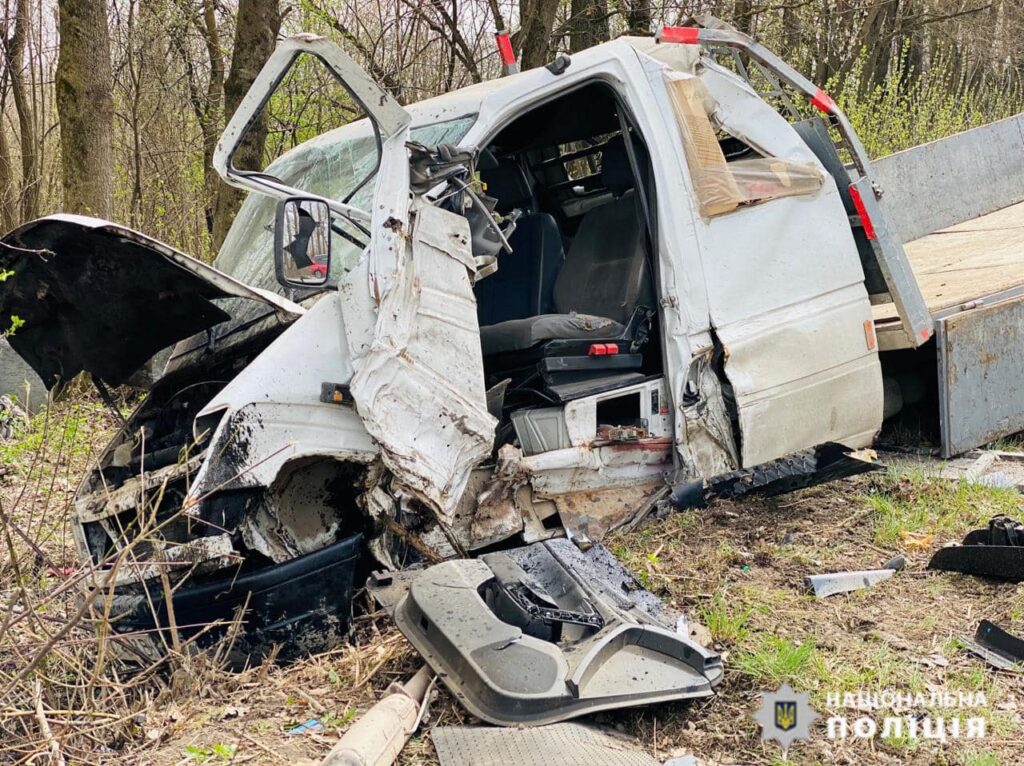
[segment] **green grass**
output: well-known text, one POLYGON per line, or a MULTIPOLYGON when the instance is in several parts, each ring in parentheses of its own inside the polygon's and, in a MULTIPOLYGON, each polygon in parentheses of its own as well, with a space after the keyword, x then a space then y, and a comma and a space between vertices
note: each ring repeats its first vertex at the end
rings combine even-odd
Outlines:
POLYGON ((903 473, 892 473, 876 490, 865 497, 865 502, 871 507, 875 542, 880 545, 892 545, 901 542, 901 532, 916 532, 929 533, 945 538, 957 535, 971 528, 985 526, 991 517, 1002 514, 1018 518, 1022 516, 1022 496, 1014 489, 993 488, 965 481, 953 481, 930 478, 921 471, 911 471, 903 473))
POLYGON ((986 448, 994 450, 1014 452, 1024 452, 1024 432, 1002 437, 987 445, 986 448))
POLYGON ((1003 766, 1003 762, 995 755, 988 751, 973 751, 964 755, 962 762, 963 766, 1003 766))
POLYGON ((716 643, 729 644, 735 644, 744 640, 749 634, 748 621, 753 611, 752 607, 744 607, 737 604, 735 599, 728 600, 724 591, 718 591, 709 602, 700 605, 697 610, 698 619, 705 625, 716 643))
POLYGON ((69 406, 43 408, 25 424, 19 425, 15 438, 6 443, 0 443, 0 464, 11 465, 29 462, 41 448, 45 448, 46 454, 53 458, 60 454, 63 459, 81 457, 88 454, 92 446, 91 435, 97 427, 107 429, 107 413, 101 405, 87 403, 76 403, 69 406))
POLYGON ((891 648, 888 644, 883 643, 875 646, 866 645, 863 660, 854 666, 845 660, 829 663, 828 676, 828 692, 855 692, 862 689, 882 691, 897 688, 915 693, 925 691, 925 681, 919 668, 915 665, 907 663, 905 657, 891 648))
POLYGON ((789 683, 795 688, 814 688, 826 674, 826 668, 813 642, 795 643, 772 634, 760 634, 753 639, 752 646, 742 648, 732 660, 734 670, 748 675, 762 687, 777 687, 784 683, 789 683))

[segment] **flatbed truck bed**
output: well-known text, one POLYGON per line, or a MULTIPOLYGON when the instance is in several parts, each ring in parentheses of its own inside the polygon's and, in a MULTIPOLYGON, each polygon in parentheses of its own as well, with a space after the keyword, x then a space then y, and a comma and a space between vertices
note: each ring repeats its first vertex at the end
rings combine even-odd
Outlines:
MULTIPOLYGON (((1019 290, 1024 294, 1024 201, 932 233, 904 245, 910 264, 929 310, 937 317, 948 310, 972 306, 979 300, 989 299, 1019 290)), ((880 331, 888 325, 898 326, 899 320, 894 304, 889 303, 873 307, 873 317, 880 331)))

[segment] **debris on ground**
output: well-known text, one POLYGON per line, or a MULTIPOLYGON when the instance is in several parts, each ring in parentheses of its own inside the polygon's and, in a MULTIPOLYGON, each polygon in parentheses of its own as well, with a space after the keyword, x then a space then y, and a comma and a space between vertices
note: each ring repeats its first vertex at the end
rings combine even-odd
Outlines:
POLYGON ((881 569, 872 570, 850 571, 806 576, 805 580, 807 587, 819 598, 850 592, 865 588, 871 587, 892 577, 906 566, 906 561, 902 556, 898 556, 885 563, 881 569))
POLYGON ((954 572, 1024 583, 1024 524, 1004 516, 998 516, 991 519, 987 528, 976 529, 967 534, 960 545, 947 546, 937 551, 928 563, 928 569, 954 572))
POLYGON ((901 530, 899 536, 904 548, 909 552, 920 552, 930 550, 933 544, 935 534, 923 532, 913 532, 906 530, 901 530))
POLYGON ((320 766, 391 766, 421 722, 433 683, 432 674, 428 666, 424 666, 405 684, 393 683, 388 689, 386 695, 351 726, 322 762, 320 766))
POLYGON ((942 458, 929 452, 911 451, 884 451, 884 457, 887 464, 903 468, 917 468, 926 470, 929 475, 937 479, 968 482, 994 488, 1014 488, 1024 490, 1024 453, 1005 450, 987 449, 976 449, 954 458, 942 458))
POLYGON ((1016 667, 1020 668, 1020 663, 1024 663, 1024 640, 1012 635, 988 620, 981 620, 973 640, 966 638, 960 638, 966 647, 996 668, 1002 670, 1008 670, 1016 667))
POLYGON ((374 574, 367 589, 385 607, 401 631, 472 714, 497 725, 542 725, 597 711, 712 695, 723 674, 721 658, 675 630, 678 618, 638 582, 607 549, 597 543, 584 552, 567 539, 557 539, 467 559, 449 560, 426 569, 374 574))
POLYGON ((445 726, 433 728, 431 735, 441 766, 507 766, 511 764, 542 763, 548 766, 660 766, 659 762, 632 741, 597 727, 573 723, 559 723, 545 726, 522 729, 500 728, 477 726, 445 726))
POLYGON ((324 728, 322 723, 317 718, 312 718, 290 729, 285 733, 288 735, 296 735, 306 733, 318 733, 322 732, 324 728))
POLYGON ((0 441, 7 441, 17 436, 18 424, 26 422, 28 417, 27 413, 9 396, 0 396, 0 441))
POLYGON ((704 507, 714 499, 733 499, 752 494, 770 497, 884 468, 876 461, 877 454, 871 449, 851 450, 841 444, 831 442, 759 465, 730 472, 708 479, 699 479, 680 484, 673 488, 670 498, 671 503, 677 510, 704 507))

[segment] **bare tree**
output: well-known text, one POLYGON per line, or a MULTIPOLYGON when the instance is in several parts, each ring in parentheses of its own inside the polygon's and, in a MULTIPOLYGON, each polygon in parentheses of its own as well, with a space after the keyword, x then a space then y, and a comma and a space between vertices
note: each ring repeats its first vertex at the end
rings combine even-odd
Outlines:
MULTIPOLYGON (((28 48, 31 20, 30 0, 16 0, 12 34, 4 39, 4 59, 9 75, 18 121, 21 158, 21 172, 19 213, 22 219, 34 218, 38 214, 39 206, 40 157, 38 152, 36 112, 31 93, 31 63, 28 48)), ((7 18, 10 19, 9 7, 7 18)))
MULTIPOLYGON (((239 4, 231 67, 224 86, 225 114, 233 114, 262 67, 274 49, 281 22, 281 17, 278 0, 239 0, 239 4)), ((267 133, 266 121, 261 118, 256 121, 234 155, 234 165, 242 169, 261 169, 267 133)), ((213 240, 216 248, 222 244, 244 195, 237 189, 221 184, 218 194, 213 227, 213 240)))
POLYGON ((55 82, 56 99, 61 129, 61 152, 63 175, 64 208, 71 211, 110 217, 113 205, 113 158, 112 145, 113 107, 109 36, 105 0, 58 0, 60 37, 59 56, 55 82))

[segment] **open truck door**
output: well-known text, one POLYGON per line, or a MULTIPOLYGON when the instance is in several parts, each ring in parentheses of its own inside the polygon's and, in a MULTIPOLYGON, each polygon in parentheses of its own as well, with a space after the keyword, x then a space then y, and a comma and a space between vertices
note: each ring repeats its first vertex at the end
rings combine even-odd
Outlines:
MULTIPOLYGON (((382 461, 394 476, 393 494, 415 497, 449 522, 475 465, 491 451, 496 422, 487 409, 476 307, 472 289, 476 268, 467 218, 435 206, 421 194, 413 194, 408 146, 410 115, 338 46, 318 36, 300 35, 283 41, 265 65, 226 128, 214 157, 214 166, 227 183, 284 200, 291 198, 315 199, 327 205, 335 221, 345 221, 365 236, 366 248, 358 264, 339 281, 339 295, 327 298, 339 301, 354 374, 347 386, 368 432, 380 446, 382 461), (363 183, 374 183, 372 203, 366 211, 349 203, 355 191, 343 200, 319 198, 262 173, 234 168, 232 156, 291 68, 304 54, 316 58, 342 84, 373 125, 378 155, 376 167, 363 183)), ((418 192, 432 185, 418 178, 418 192)))

